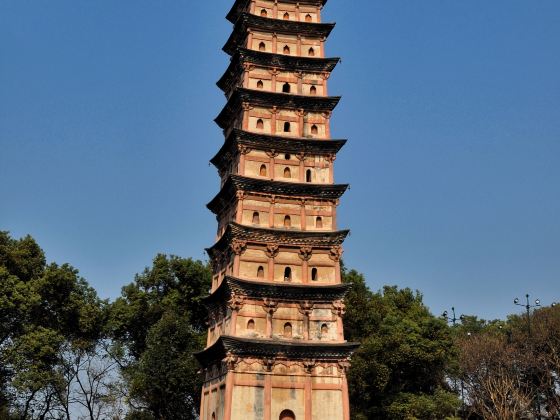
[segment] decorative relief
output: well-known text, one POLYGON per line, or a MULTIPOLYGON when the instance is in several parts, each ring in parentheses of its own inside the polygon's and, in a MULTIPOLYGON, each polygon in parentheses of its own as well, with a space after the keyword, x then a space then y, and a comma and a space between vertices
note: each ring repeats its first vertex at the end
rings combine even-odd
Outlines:
POLYGON ((236 196, 239 201, 243 201, 245 197, 245 192, 243 191, 237 191, 236 194, 236 196))
POLYGON ((304 246, 300 248, 299 253, 299 257, 304 261, 308 261, 310 260, 312 255, 312 251, 313 251, 311 246, 304 246))
POLYGON ((231 353, 228 353, 224 361, 227 367, 227 369, 231 371, 234 370, 237 366, 239 362, 239 358, 231 353))
POLYGON ((326 156, 325 159, 328 163, 333 164, 336 159, 336 154, 330 154, 326 156))
POLYGON ((273 149, 270 150, 265 152, 268 157, 271 158, 275 158, 280 154, 277 152, 273 149))
POLYGON ((299 117, 303 117, 308 114, 307 113, 304 109, 299 109, 296 111, 296 115, 299 117))
POLYGON ((243 155, 246 155, 250 153, 252 149, 244 145, 239 144, 237 147, 238 151, 243 155))
POLYGON ((249 111, 253 109, 253 108, 249 102, 243 102, 242 105, 242 109, 245 111, 249 111))
POLYGON ((272 370, 276 362, 275 359, 264 359, 262 362, 263 367, 265 371, 270 372, 272 372, 272 370))
POLYGON ((332 305, 332 311, 333 315, 340 317, 342 317, 346 312, 346 305, 341 301, 335 301, 332 305))
POLYGON ((307 360, 303 361, 303 366, 307 374, 312 374, 317 364, 317 361, 315 360, 307 360))
POLYGON ((275 258, 279 253, 279 246, 276 244, 267 244, 266 251, 266 255, 270 258, 275 258))
POLYGON ((314 308, 314 304, 308 301, 303 301, 305 302, 300 303, 299 308, 299 312, 306 316, 312 315, 311 314, 314 308))
POLYGON ((238 311, 243 307, 245 299, 244 296, 239 295, 235 294, 233 294, 228 302, 229 308, 233 311, 238 311))
POLYGON ((243 254, 246 250, 247 246, 247 242, 245 241, 237 240, 233 240, 230 246, 233 252, 238 256, 243 254))
POLYGON ((264 306, 263 304, 263 310, 269 314, 271 315, 275 313, 277 311, 278 307, 278 302, 268 298, 263 299, 264 306))
POLYGON ((300 152, 295 155, 298 160, 303 161, 304 161, 304 160, 306 156, 305 152, 300 152))
POLYGON ((336 262, 339 262, 342 256, 343 252, 343 250, 341 246, 335 246, 330 249, 330 253, 329 255, 330 259, 336 262))

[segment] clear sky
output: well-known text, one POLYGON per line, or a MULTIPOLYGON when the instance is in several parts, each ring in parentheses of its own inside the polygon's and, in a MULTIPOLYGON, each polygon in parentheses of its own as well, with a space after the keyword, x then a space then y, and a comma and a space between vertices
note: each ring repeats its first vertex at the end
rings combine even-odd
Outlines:
MULTIPOLYGON (((329 40, 327 53, 344 58, 331 79, 330 92, 344 96, 333 117, 333 135, 350 139, 336 161, 337 181, 351 184, 340 211, 340 226, 353 230, 345 248, 345 264, 364 273, 374 290, 391 283, 420 290, 435 313, 455 305, 458 311, 493 319, 516 310, 511 300, 528 292, 547 304, 560 298, 560 0, 330 0, 324 14, 325 20, 339 23, 329 40)), ((31 233, 45 249, 49 260, 74 264, 103 297, 113 297, 160 252, 204 258, 203 249, 213 243, 217 222, 204 205, 219 191, 218 174, 207 164, 224 139, 212 121, 226 101, 215 85, 229 59, 221 50, 232 28, 224 17, 234 0, 197 1, 193 0, 0 0, 0 228, 18 236, 31 233)))

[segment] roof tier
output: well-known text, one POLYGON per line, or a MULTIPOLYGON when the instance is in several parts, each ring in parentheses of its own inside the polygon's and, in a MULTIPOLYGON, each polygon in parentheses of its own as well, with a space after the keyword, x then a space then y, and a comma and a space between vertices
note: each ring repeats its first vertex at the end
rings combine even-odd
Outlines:
POLYGON ((195 357, 203 366, 207 366, 213 363, 222 361, 228 355, 262 358, 279 358, 291 360, 306 360, 310 359, 318 361, 336 361, 347 360, 360 345, 357 343, 336 343, 293 341, 285 341, 242 338, 224 335, 219 338, 212 346, 198 353, 195 353, 195 357))
POLYGON ((315 303, 323 302, 328 303, 343 299, 351 287, 349 284, 325 285, 294 284, 262 282, 250 281, 227 276, 216 290, 210 295, 204 298, 203 302, 209 309, 225 304, 233 294, 255 299, 271 299, 277 301, 285 301, 294 302, 311 301, 315 303))
POLYGON ((224 46, 223 51, 233 56, 239 48, 245 47, 244 43, 248 33, 249 29, 279 34, 297 35, 321 38, 327 38, 336 25, 333 23, 314 23, 275 19, 257 16, 246 12, 242 12, 236 22, 232 33, 228 40, 224 46))
MULTIPOLYGON (((251 0, 236 0, 233 6, 229 12, 226 17, 230 22, 235 23, 242 12, 248 10, 248 7, 251 0)), ((305 5, 315 5, 324 6, 327 2, 327 0, 282 0, 283 3, 288 3, 295 4, 297 3, 305 5)))
POLYGON ((331 73, 340 61, 339 57, 327 58, 304 57, 262 52, 244 48, 239 48, 232 58, 228 68, 217 84, 220 89, 227 93, 231 91, 239 74, 243 73, 243 65, 247 63, 266 68, 278 68, 311 73, 331 73))
POLYGON ((278 196, 284 196, 296 198, 314 198, 324 200, 335 200, 341 197, 348 188, 348 184, 342 184, 338 185, 328 184, 295 183, 274 181, 244 177, 236 175, 230 175, 228 179, 218 194, 206 207, 215 214, 219 214, 221 210, 234 200, 238 191, 271 194, 278 196))
POLYGON ((280 136, 274 136, 255 133, 235 129, 229 135, 221 149, 210 161, 218 170, 226 170, 229 165, 230 160, 237 152, 237 147, 241 145, 254 150, 267 151, 296 154, 301 153, 308 155, 325 155, 337 154, 347 141, 343 139, 335 140, 323 140, 307 138, 288 138, 280 136))
POLYGON ((211 259, 227 249, 234 240, 261 244, 275 243, 279 245, 291 246, 295 247, 300 246, 307 246, 328 248, 341 245, 349 234, 349 230, 329 232, 304 231, 266 228, 259 228, 242 225, 231 221, 225 232, 212 247, 205 249, 211 259))
POLYGON ((328 96, 330 97, 297 95, 284 93, 278 93, 242 88, 236 88, 221 112, 215 120, 219 127, 225 130, 232 126, 233 119, 240 114, 243 103, 247 103, 253 106, 274 107, 285 109, 301 110, 319 112, 332 112, 340 100, 340 96, 328 96))

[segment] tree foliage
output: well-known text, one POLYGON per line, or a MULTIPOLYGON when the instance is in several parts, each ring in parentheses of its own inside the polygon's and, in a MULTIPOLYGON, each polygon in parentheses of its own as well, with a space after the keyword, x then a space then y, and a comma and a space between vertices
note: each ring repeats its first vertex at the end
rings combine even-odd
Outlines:
POLYGON ((353 285, 346 301, 347 310, 345 322, 347 340, 360 342, 361 346, 353 358, 349 376, 353 419, 442 419, 453 416, 458 406, 458 398, 447 389, 446 368, 454 357, 452 336, 446 323, 432 315, 422 301, 422 296, 409 290, 395 287, 385 287, 382 292, 373 293, 367 286, 364 277, 355 271, 344 270, 344 281, 353 285))
POLYGON ((136 277, 133 283, 123 288, 121 297, 112 304, 110 326, 115 340, 121 344, 124 351, 121 361, 130 399, 136 410, 134 417, 150 415, 157 419, 193 419, 198 409, 202 384, 198 373, 199 367, 192 354, 204 348, 206 333, 206 310, 200 301, 207 295, 211 284, 211 273, 207 265, 199 261, 171 256, 159 255, 154 258, 152 266, 136 277))

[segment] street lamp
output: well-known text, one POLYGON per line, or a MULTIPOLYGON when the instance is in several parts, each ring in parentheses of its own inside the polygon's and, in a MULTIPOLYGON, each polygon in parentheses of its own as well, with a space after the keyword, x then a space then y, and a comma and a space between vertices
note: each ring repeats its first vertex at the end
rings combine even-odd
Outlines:
MULTIPOLYGON (((532 338, 531 327, 531 309, 533 309, 541 306, 540 299, 536 299, 533 305, 530 304, 530 295, 526 293, 526 303, 524 304, 520 303, 520 298, 515 298, 513 303, 518 306, 524 307, 526 309, 528 332, 528 336, 530 340, 532 338)), ((537 419, 541 420, 541 411, 540 396, 540 392, 537 387, 536 397, 537 419)))
POLYGON ((514 304, 518 306, 525 307, 527 316, 528 332, 530 338, 531 336, 531 321, 530 319, 531 309, 536 308, 541 306, 541 303, 539 299, 536 299, 534 305, 531 305, 529 299, 530 295, 526 293, 526 304, 524 304, 520 303, 520 299, 519 298, 515 298, 514 300, 514 304))
POLYGON ((460 315, 459 319, 458 317, 457 319, 455 309, 454 307, 451 308, 452 314, 451 318, 447 310, 442 313, 442 316, 447 322, 452 323, 453 326, 456 326, 457 321, 462 321, 466 318, 465 317, 464 315, 460 315))
MULTIPOLYGON (((452 316, 451 317, 446 309, 442 314, 442 317, 447 321, 445 322, 451 323, 454 328, 459 320, 463 322, 466 317, 462 314, 457 318, 454 306, 451 309, 452 316)), ((465 407, 464 386, 464 382, 462 377, 460 381, 461 385, 461 399, 462 403, 461 414, 461 418, 463 418, 465 411, 465 407)), ((469 336, 472 334, 468 331, 467 335, 469 336)), ((457 386, 456 379, 455 381, 455 389, 457 386)))

